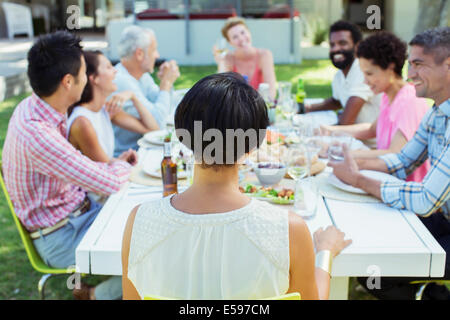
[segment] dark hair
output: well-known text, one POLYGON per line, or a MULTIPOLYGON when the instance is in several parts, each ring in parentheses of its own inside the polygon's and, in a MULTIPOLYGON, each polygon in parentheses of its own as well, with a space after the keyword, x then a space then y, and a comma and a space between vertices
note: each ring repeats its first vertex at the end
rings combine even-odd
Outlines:
POLYGON ((260 146, 265 137, 265 130, 269 123, 266 103, 256 90, 249 86, 240 74, 231 72, 208 75, 196 83, 186 94, 176 109, 175 118, 175 129, 186 129, 191 137, 190 141, 183 141, 177 131, 180 141, 193 151, 197 161, 201 160, 202 166, 206 168, 211 167, 232 166, 231 162, 226 165, 227 153, 233 151, 234 163, 244 154, 260 146), (219 154, 213 154, 215 161, 211 164, 206 164, 202 153, 211 142, 203 141, 203 137, 195 137, 194 132, 194 121, 202 121, 202 133, 209 129, 216 129, 221 132, 223 139, 223 150, 219 150, 219 154), (251 141, 244 138, 245 150, 237 150, 237 144, 244 142, 234 137, 234 151, 227 143, 226 138, 227 129, 237 130, 242 129, 244 133, 253 128, 257 134, 256 145, 251 145, 251 141), (201 139, 201 150, 195 150, 194 139, 201 139), (201 156, 195 152, 201 152, 201 156))
POLYGON ((387 69, 392 62, 394 65, 394 72, 401 77, 402 75, 402 71, 407 55, 407 44, 391 33, 382 31, 374 34, 363 40, 358 45, 356 54, 358 58, 364 58, 371 61, 376 65, 385 70, 387 69))
POLYGON ((411 46, 415 45, 423 48, 425 54, 433 53, 435 63, 439 65, 446 59, 450 56, 450 27, 441 27, 427 30, 417 35, 410 41, 409 45, 411 46))
POLYGON ((93 88, 89 78, 89 76, 93 75, 97 75, 98 71, 99 63, 99 56, 104 54, 100 51, 96 50, 97 51, 83 51, 83 55, 85 59, 86 65, 86 70, 87 82, 85 87, 82 93, 80 100, 71 106, 68 110, 68 116, 70 116, 73 110, 73 108, 83 103, 87 103, 93 99, 93 88))
POLYGON ((70 74, 77 79, 78 74, 80 70, 81 64, 82 47, 80 46, 81 39, 75 35, 66 31, 58 31, 54 33, 41 36, 35 44, 31 48, 28 53, 28 75, 32 89, 38 96, 47 97, 53 94, 58 88, 64 76, 70 74))
POLYGON ((352 23, 343 20, 339 20, 331 25, 330 28, 329 33, 330 37, 332 32, 345 31, 350 31, 351 33, 352 39, 355 45, 360 41, 361 41, 363 37, 360 28, 356 25, 352 23))

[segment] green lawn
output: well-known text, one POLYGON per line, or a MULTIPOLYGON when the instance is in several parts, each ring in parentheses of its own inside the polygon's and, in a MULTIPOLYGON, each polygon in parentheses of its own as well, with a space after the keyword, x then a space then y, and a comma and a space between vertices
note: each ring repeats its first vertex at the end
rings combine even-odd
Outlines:
MULTIPOLYGON (((29 263, 20 239, 17 232, 3 195, 0 195, 0 300, 7 299, 38 299, 37 284, 41 274, 34 271, 29 263)), ((276 65, 277 80, 282 81, 292 81, 294 90, 299 76, 305 80, 305 88, 309 97, 327 97, 331 95, 331 81, 335 70, 328 60, 321 60, 317 61, 305 61, 300 65, 276 65)), ((175 84, 176 88, 187 88, 203 77, 216 71, 216 66, 203 66, 201 67, 180 67, 181 76, 175 84)), ((3 150, 3 146, 9 119, 15 107, 26 95, 22 95, 0 102, 0 151, 3 150)), ((71 291, 66 288, 67 276, 59 276, 48 281, 46 292, 48 299, 72 299, 71 291)), ((351 282, 350 299, 366 299, 370 298, 366 293, 355 290, 355 282, 352 278, 351 282)), ((87 276, 84 281, 94 284, 102 280, 102 277, 87 276)))

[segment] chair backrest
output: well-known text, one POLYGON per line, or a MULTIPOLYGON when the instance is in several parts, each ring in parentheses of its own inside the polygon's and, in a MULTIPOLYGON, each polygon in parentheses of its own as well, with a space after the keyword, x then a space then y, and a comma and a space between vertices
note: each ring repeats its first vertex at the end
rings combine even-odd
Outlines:
MULTIPOLYGON (((283 295, 266 298, 260 300, 301 300, 301 296, 300 293, 296 292, 292 293, 284 294, 283 295)), ((144 300, 177 300, 173 298, 170 298, 154 295, 144 296, 144 300)))
POLYGON ((55 269, 48 266, 44 262, 36 250, 27 230, 25 229, 15 213, 15 211, 4 182, 3 175, 2 165, 2 161, 0 159, 0 181, 1 187, 5 197, 12 216, 19 233, 27 254, 29 260, 33 268, 37 271, 43 273, 51 273, 55 274, 64 273, 70 273, 70 270, 62 269, 55 269))

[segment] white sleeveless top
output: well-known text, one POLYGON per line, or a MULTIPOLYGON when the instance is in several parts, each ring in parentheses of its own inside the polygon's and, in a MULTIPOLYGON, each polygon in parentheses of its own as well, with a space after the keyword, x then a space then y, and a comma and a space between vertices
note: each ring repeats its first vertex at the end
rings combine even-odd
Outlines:
POLYGON ((68 138, 70 131, 71 126, 76 118, 82 116, 87 118, 91 123, 95 131, 100 145, 110 159, 114 154, 115 141, 114 137, 114 133, 111 122, 110 117, 108 113, 103 106, 99 112, 94 112, 86 108, 81 106, 76 106, 73 110, 70 116, 67 121, 67 138, 68 138))
POLYGON ((257 299, 275 296, 286 293, 289 287, 289 239, 288 212, 265 202, 254 199, 245 207, 224 213, 200 214, 189 214, 176 210, 171 204, 171 196, 159 200, 145 203, 139 207, 134 222, 130 244, 128 271, 128 277, 142 298, 151 295, 182 299, 257 299))

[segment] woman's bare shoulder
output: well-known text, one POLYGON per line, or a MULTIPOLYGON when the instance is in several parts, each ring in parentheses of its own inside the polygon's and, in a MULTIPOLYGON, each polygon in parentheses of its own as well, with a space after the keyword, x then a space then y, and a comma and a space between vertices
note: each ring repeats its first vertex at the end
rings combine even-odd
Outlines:
POLYGON ((89 119, 83 116, 78 116, 73 122, 70 128, 70 135, 81 136, 86 138, 89 137, 96 136, 94 127, 89 119))
POLYGON ((260 48, 258 49, 260 57, 263 59, 265 59, 269 58, 273 56, 271 51, 268 49, 260 48))

